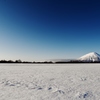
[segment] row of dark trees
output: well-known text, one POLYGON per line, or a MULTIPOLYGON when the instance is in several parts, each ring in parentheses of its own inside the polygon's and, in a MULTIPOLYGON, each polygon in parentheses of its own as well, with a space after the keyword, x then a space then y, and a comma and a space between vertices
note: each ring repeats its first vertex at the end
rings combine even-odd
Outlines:
POLYGON ((10 60, 0 60, 0 63, 33 63, 37 64, 46 63, 54 63, 52 61, 46 62, 48 61, 42 62, 38 62, 32 61, 34 62, 26 61, 21 61, 20 59, 18 60, 14 60, 16 61, 10 60))
POLYGON ((23 62, 19 59, 20 60, 14 60, 16 61, 10 60, 0 60, 0 63, 25 63, 23 62))
POLYGON ((0 60, 0 63, 24 63, 37 64, 61 64, 74 63, 100 63, 100 61, 96 61, 92 62, 94 61, 89 62, 77 60, 70 60, 66 62, 64 61, 58 61, 54 62, 50 61, 38 62, 32 61, 34 62, 25 61, 21 61, 20 59, 18 60, 14 60, 16 61, 10 60, 0 60))
POLYGON ((55 63, 100 63, 100 61, 85 61, 75 60, 71 60, 67 62, 61 62, 59 61, 55 63))

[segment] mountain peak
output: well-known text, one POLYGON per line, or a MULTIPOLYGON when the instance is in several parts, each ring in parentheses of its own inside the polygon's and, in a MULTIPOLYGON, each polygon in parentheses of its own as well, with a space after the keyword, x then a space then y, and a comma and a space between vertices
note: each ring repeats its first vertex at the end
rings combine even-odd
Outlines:
POLYGON ((79 58, 78 60, 88 62, 100 61, 100 55, 98 53, 94 52, 91 52, 79 58))
POLYGON ((87 53, 90 54, 99 54, 95 52, 89 52, 91 53, 87 53))

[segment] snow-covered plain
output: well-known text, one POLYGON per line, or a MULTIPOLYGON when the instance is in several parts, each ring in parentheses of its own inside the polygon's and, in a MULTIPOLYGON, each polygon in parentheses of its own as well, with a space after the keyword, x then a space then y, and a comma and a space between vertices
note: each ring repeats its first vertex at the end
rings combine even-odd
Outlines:
POLYGON ((56 64, 50 64, 46 65, 42 64, 37 65, 33 64, 25 64, 27 65, 21 64, 0 64, 0 100, 100 100, 100 65, 98 64, 56 64))

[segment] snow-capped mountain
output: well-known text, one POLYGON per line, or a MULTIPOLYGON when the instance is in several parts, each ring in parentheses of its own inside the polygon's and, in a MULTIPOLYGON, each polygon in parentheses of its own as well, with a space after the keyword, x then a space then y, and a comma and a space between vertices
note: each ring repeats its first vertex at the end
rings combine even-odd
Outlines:
POLYGON ((95 52, 90 52, 92 53, 89 53, 79 58, 78 60, 86 62, 93 62, 98 61, 96 62, 100 61, 100 54, 99 54, 95 52))

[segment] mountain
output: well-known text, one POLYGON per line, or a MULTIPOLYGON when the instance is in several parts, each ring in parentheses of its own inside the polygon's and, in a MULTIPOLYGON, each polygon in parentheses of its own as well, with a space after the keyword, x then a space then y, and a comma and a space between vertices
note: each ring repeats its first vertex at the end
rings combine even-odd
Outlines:
POLYGON ((100 62, 100 54, 99 54, 95 52, 90 52, 92 53, 89 53, 79 58, 78 60, 85 62, 100 62))

